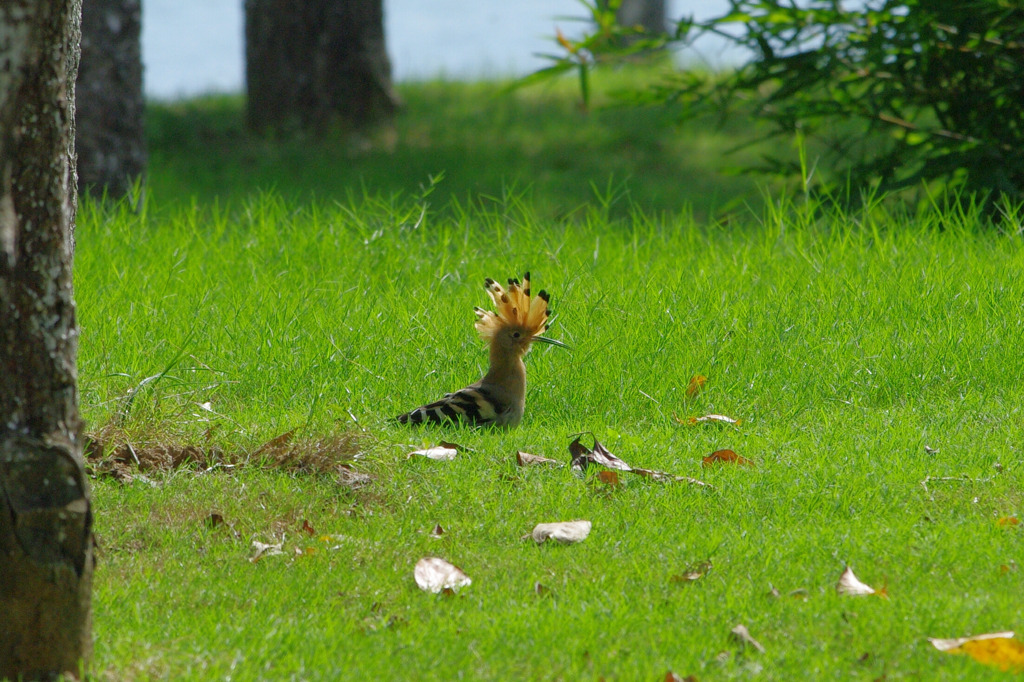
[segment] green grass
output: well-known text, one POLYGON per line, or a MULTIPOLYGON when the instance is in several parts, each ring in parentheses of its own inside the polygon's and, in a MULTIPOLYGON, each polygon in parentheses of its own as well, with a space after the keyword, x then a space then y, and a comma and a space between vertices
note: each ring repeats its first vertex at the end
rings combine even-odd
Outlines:
POLYGON ((363 196, 364 188, 374 195, 409 197, 430 186, 430 177, 444 174, 444 181, 436 187, 431 201, 438 209, 490 196, 501 201, 512 187, 541 218, 557 220, 581 210, 599 195, 615 199, 613 210, 623 216, 631 202, 651 212, 674 212, 688 203, 699 217, 761 200, 754 179, 731 171, 737 164, 757 159, 762 146, 731 155, 724 154, 759 129, 748 121, 734 121, 724 128, 705 118, 676 126, 678 112, 671 107, 615 108, 606 93, 654 76, 635 71, 605 76, 595 97, 596 111, 582 112, 573 80, 506 93, 504 84, 427 83, 403 85, 401 92, 405 105, 392 130, 358 139, 339 133, 315 140, 298 134, 275 140, 251 136, 243 128, 243 98, 219 96, 168 104, 151 104, 147 112, 150 141, 149 190, 161 200, 204 203, 268 189, 293 202, 363 196))
MULTIPOLYGON (((1020 628, 1022 528, 1000 527, 997 519, 1024 514, 1022 454, 1024 252, 1019 237, 988 228, 977 215, 934 209, 911 215, 880 207, 849 215, 787 201, 722 223, 593 201, 555 220, 548 208, 512 192, 503 200, 418 197, 414 186, 333 202, 329 182, 317 201, 247 192, 236 174, 228 178, 233 191, 212 200, 160 202, 157 189, 139 212, 85 204, 78 215, 76 282, 81 326, 80 385, 84 415, 94 432, 105 427, 141 450, 154 443, 192 443, 217 448, 234 468, 182 469, 126 484, 95 480, 96 528, 102 549, 95 584, 96 672, 109 679, 663 679, 667 670, 704 679, 1003 679, 998 671, 933 650, 925 639, 1020 628), (472 330, 471 306, 484 304, 483 277, 508 277, 528 269, 551 294, 558 321, 551 333, 574 349, 536 348, 528 358, 527 414, 514 431, 399 428, 389 417, 478 378, 487 359, 472 330), (628 463, 703 478, 716 490, 633 479, 614 489, 563 470, 517 469, 517 448, 566 460, 570 436, 588 430, 628 463), (295 427, 299 443, 354 430, 361 434, 355 467, 375 476, 369 487, 353 492, 328 474, 302 474, 259 464, 258 446, 295 427), (431 554, 459 564, 475 582, 451 599, 422 593, 413 583, 413 564, 431 554), (591 537, 577 547, 541 546, 519 539, 537 523, 581 518, 593 521, 591 537), (845 564, 891 599, 838 597, 833 588, 845 564), (408 451, 443 438, 474 448, 450 463, 406 458, 408 451), (700 468, 703 455, 727 447, 756 462, 756 468, 700 468), (715 412, 743 419, 738 428, 688 427, 672 418, 715 412), (727 634, 742 622, 767 651, 740 653, 727 634), (692 585, 672 581, 687 565, 710 558, 714 569, 692 585), (286 554, 249 562, 253 540, 284 543, 286 554), (695 373, 709 377, 705 391, 687 399, 686 384, 695 373), (205 526, 212 511, 231 525, 205 526), (447 531, 441 540, 427 535, 437 522, 447 531), (535 581, 552 589, 544 598, 532 592, 535 581), (784 596, 805 589, 806 601, 784 596)), ((199 197, 212 189, 197 168, 199 197)), ((1012 215, 1001 227, 1013 233, 1021 219, 1012 215)))

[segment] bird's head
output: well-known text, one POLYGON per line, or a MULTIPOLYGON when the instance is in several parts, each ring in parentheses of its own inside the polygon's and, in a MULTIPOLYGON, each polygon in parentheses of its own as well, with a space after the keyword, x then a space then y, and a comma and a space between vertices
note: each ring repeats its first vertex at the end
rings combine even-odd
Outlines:
POLYGON ((539 291, 536 297, 531 297, 530 274, 526 272, 521 283, 516 279, 509 279, 507 290, 490 278, 485 280, 485 287, 494 304, 495 312, 476 307, 477 320, 475 326, 481 338, 505 353, 521 357, 528 351, 532 343, 537 342, 566 347, 564 343, 541 335, 550 325, 551 314, 548 305, 550 298, 545 291, 539 291))

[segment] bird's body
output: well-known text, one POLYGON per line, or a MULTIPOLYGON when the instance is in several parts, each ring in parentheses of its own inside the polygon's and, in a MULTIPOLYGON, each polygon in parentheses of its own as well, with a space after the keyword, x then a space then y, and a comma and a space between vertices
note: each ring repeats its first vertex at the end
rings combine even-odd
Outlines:
POLYGON ((548 295, 543 290, 532 300, 530 293, 530 275, 525 273, 522 285, 516 279, 509 280, 509 289, 505 290, 493 280, 487 278, 485 286, 495 305, 496 313, 476 307, 477 321, 475 326, 482 339, 489 343, 489 370, 482 379, 458 391, 447 394, 438 401, 419 407, 398 417, 399 422, 417 424, 425 422, 464 421, 472 424, 511 427, 518 425, 523 417, 525 406, 526 375, 523 357, 535 341, 565 346, 558 342, 540 335, 549 325, 548 295))

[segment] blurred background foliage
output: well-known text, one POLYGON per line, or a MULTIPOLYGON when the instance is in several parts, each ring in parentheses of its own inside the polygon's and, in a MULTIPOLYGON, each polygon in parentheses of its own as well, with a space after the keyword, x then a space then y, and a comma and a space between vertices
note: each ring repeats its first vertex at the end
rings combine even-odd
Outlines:
POLYGON ((620 101, 634 105, 659 103, 675 105, 683 119, 713 115, 723 122, 738 115, 766 125, 755 139, 789 138, 801 145, 813 140, 825 163, 820 169, 808 165, 806 153, 795 157, 766 153, 750 168, 799 180, 807 189, 817 169, 816 188, 855 203, 867 193, 890 192, 929 185, 985 194, 994 207, 999 194, 1018 201, 1024 192, 1024 37, 1024 5, 1010 0, 874 0, 849 10, 838 0, 814 0, 798 3, 782 0, 730 0, 729 11, 707 20, 680 19, 668 33, 654 34, 617 22, 614 2, 587 4, 595 28, 578 42, 555 36, 564 51, 551 57, 552 65, 521 81, 525 85, 573 70, 578 74, 583 103, 590 103, 590 74, 594 69, 636 60, 638 55, 664 48, 682 49, 710 33, 749 50, 750 60, 734 70, 722 72, 682 68, 666 74, 656 83, 646 82, 619 92, 620 101))

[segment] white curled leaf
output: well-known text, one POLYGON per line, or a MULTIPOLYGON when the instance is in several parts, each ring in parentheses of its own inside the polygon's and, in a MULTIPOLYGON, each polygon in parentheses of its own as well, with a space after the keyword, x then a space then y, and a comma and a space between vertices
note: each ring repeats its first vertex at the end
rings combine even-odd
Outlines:
POLYGON ((414 571, 414 577, 417 584, 422 590, 431 592, 436 594, 448 590, 454 590, 471 584, 471 579, 458 567, 442 559, 435 557, 425 557, 417 562, 414 571))
POLYGON ((252 544, 255 551, 254 555, 249 559, 251 563, 256 563, 265 556, 283 555, 283 542, 272 544, 267 544, 253 539, 252 544))
POLYGON ((409 456, 420 456, 439 461, 450 461, 456 458, 458 451, 454 448, 442 446, 437 446, 433 447, 414 451, 409 456))
POLYGON ((582 541, 588 536, 592 526, 592 522, 585 520, 577 520, 575 521, 537 524, 533 530, 531 535, 534 541, 539 544, 551 539, 562 544, 570 544, 582 541))
POLYGON ((841 595, 856 596, 862 596, 875 594, 876 590, 868 585, 860 581, 855 575, 850 567, 846 567, 841 576, 836 586, 837 593, 841 595))

